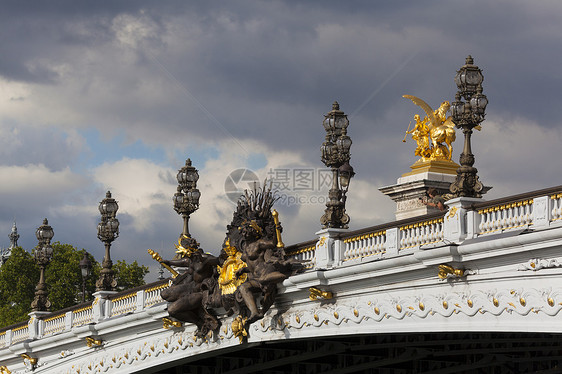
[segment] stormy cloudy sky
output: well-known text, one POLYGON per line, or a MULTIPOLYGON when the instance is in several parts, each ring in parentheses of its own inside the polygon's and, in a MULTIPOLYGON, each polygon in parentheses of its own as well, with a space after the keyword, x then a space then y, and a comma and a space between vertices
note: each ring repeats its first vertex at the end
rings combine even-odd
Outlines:
MULTIPOLYGON (((0 6, 0 236, 0 246, 8 246, 8 234, 15 217, 21 235, 20 244, 28 250, 37 244, 33 232, 47 216, 58 240, 89 250, 101 262, 104 248, 95 235, 100 216, 96 206, 109 188, 118 201, 121 235, 112 248, 112 258, 154 265, 145 250, 152 248, 171 258, 182 224, 170 200, 176 189, 175 174, 189 156, 200 173, 201 206, 190 221, 191 232, 207 251, 218 252, 235 205, 225 196, 225 179, 236 169, 249 168, 263 180, 271 169, 280 176, 285 171, 322 169, 319 148, 325 136, 321 121, 335 99, 349 116, 353 166, 358 174, 351 184, 348 206, 352 229, 394 220, 394 204, 377 189, 391 184, 415 162, 413 142, 401 143, 411 117, 421 111, 401 95, 417 95, 435 107, 443 100, 453 100, 456 89, 452 78, 470 53, 484 73, 484 92, 490 101, 482 131, 473 135, 473 149, 481 181, 493 187, 487 199, 560 184, 560 164, 555 153, 562 143, 559 103, 562 84, 562 3, 558 1, 300 1, 39 1, 1 1, 0 6)), ((286 244, 312 239, 325 206, 317 203, 291 204, 279 204, 286 244)), ((327 195, 316 184, 304 197, 327 195)), ((457 161, 461 142, 457 140, 454 157, 457 161)), ((299 195, 295 187, 286 193, 299 195)))

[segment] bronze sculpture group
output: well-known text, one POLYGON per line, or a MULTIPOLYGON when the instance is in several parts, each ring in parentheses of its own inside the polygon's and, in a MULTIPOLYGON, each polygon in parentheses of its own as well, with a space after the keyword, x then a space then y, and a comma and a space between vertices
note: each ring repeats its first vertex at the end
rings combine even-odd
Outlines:
POLYGON ((219 257, 203 252, 196 240, 190 236, 182 234, 176 247, 178 254, 174 260, 166 260, 158 259, 163 265, 184 268, 184 272, 173 277, 170 287, 161 291, 162 298, 168 302, 168 314, 177 321, 193 323, 197 326, 196 336, 203 337, 220 327, 220 322, 215 313, 218 308, 224 308, 228 316, 237 315, 232 327, 238 337, 247 336, 247 326, 257 320, 261 319, 273 304, 277 291, 277 285, 293 274, 301 270, 302 266, 298 261, 286 258, 281 236, 282 229, 272 208, 275 200, 270 188, 266 189, 255 188, 244 194, 238 202, 231 224, 227 226, 227 233, 219 257))

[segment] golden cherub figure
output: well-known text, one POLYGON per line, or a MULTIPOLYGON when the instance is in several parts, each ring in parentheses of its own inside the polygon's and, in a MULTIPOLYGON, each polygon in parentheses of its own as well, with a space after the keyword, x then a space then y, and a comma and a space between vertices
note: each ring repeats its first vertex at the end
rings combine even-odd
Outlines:
POLYGON ((427 115, 422 119, 417 114, 413 117, 416 122, 414 128, 410 131, 406 131, 406 134, 411 134, 413 139, 417 142, 417 147, 414 155, 420 156, 422 161, 439 160, 451 161, 453 148, 452 144, 456 138, 454 126, 450 116, 446 117, 451 104, 447 101, 442 102, 439 108, 434 111, 426 102, 419 98, 411 95, 403 95, 403 97, 412 100, 412 102, 422 108, 427 115))

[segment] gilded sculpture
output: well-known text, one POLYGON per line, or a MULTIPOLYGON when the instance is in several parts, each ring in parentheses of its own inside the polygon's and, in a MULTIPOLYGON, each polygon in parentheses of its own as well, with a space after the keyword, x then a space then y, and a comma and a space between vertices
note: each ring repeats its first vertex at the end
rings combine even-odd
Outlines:
POLYGON ((247 280, 247 274, 243 274, 238 277, 235 276, 237 271, 248 266, 241 258, 243 254, 234 247, 230 245, 230 239, 227 238, 223 249, 228 256, 221 267, 217 265, 218 274, 218 283, 222 295, 233 294, 239 286, 247 280))
POLYGON ((152 257, 167 267, 175 266, 185 268, 184 272, 172 278, 170 287, 161 291, 162 298, 168 301, 169 326, 174 320, 193 323, 197 326, 196 336, 203 337, 220 327, 220 322, 216 316, 215 308, 225 309, 228 315, 235 315, 231 328, 242 341, 248 334, 247 326, 262 318, 274 302, 278 284, 304 267, 299 261, 286 258, 284 247, 281 237, 282 228, 276 211, 271 209, 276 199, 270 189, 254 187, 253 191, 247 192, 239 199, 231 224, 227 226, 227 232, 220 255, 216 257, 208 253, 204 253, 197 242, 191 236, 183 235, 176 247, 179 259, 163 260, 152 250, 152 257))
MULTIPOLYGON (((417 97, 410 95, 403 95, 403 97, 409 99, 415 104, 422 108, 427 115, 422 119, 417 113, 414 117, 415 124, 413 130, 406 130, 406 135, 411 135, 412 139, 416 141, 417 147, 415 151, 415 155, 420 157, 420 161, 424 162, 437 160, 446 161, 451 161, 453 148, 452 144, 456 138, 456 134, 451 117, 446 115, 450 107, 449 101, 442 102, 438 109, 434 110, 424 101, 417 97)), ((403 141, 405 142, 406 136, 403 141)))

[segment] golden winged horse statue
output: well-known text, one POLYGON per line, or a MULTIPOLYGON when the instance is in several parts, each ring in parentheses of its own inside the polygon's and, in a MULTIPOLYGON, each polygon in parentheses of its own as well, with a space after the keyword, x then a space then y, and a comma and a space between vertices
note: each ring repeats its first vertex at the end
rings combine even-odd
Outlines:
POLYGON ((432 160, 446 160, 451 161, 452 153, 453 149, 452 144, 456 138, 454 124, 450 116, 447 118, 447 113, 450 107, 449 101, 442 102, 438 109, 434 111, 426 102, 416 96, 408 95, 403 95, 403 97, 409 99, 425 111, 426 115, 422 120, 419 115, 414 116, 416 123, 413 130, 405 132, 412 135, 412 137, 418 144, 415 154, 420 156, 423 161, 432 160), (431 141, 431 147, 429 143, 428 136, 431 141))

